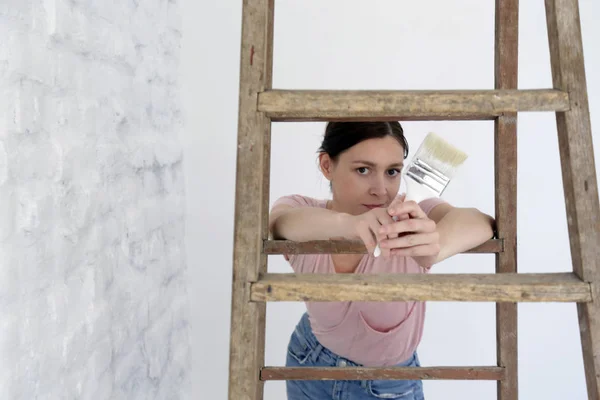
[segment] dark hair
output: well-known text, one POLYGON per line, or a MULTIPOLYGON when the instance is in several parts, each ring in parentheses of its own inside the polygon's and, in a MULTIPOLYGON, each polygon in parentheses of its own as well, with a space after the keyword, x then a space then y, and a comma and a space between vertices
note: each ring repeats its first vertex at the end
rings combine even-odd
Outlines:
POLYGON ((330 122, 327 124, 323 140, 318 152, 326 152, 334 161, 340 153, 365 140, 375 138, 382 138, 388 136, 394 137, 404 148, 404 159, 408 156, 409 147, 402 128, 399 122, 383 122, 330 122))

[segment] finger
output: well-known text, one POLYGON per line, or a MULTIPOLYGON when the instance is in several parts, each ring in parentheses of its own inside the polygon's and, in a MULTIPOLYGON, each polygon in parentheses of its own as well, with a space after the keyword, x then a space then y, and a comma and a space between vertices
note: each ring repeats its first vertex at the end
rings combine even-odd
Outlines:
POLYGON ((391 249, 391 254, 397 256, 436 256, 439 252, 439 248, 440 250, 439 244, 428 244, 426 245, 422 245, 404 248, 391 249))
POLYGON ((388 209, 388 213, 393 216, 399 216, 403 214, 409 214, 413 218, 426 218, 427 216, 417 203, 413 201, 407 201, 409 202, 404 202, 388 209))
POLYGON ((400 234, 408 232, 421 233, 435 232, 436 226, 435 222, 429 219, 407 219, 405 220, 399 221, 392 224, 382 225, 379 229, 378 235, 400 234))
POLYGON ((360 237, 365 239, 362 241, 366 240, 369 241, 369 245, 367 247, 368 252, 376 257, 380 256, 387 257, 390 255, 390 248, 384 248, 380 246, 380 242, 375 238, 375 233, 372 229, 368 231, 370 232, 366 232, 360 237))
POLYGON ((405 200, 406 196, 407 195, 403 193, 395 198, 388 207, 388 209, 396 206, 403 203, 405 200))
MULTIPOLYGON (((363 220, 358 228, 358 234, 360 238, 366 247, 369 254, 373 254, 374 251, 377 244, 377 239, 373 232, 374 227, 373 225, 376 219, 369 221, 363 220)), ((379 228, 382 225, 377 224, 379 228)))
POLYGON ((385 212, 384 212, 377 215, 376 222, 375 220, 371 227, 378 241, 397 236, 393 232, 389 234, 380 234, 379 232, 381 227, 389 225, 395 222, 393 218, 385 212))
MULTIPOLYGON (((393 222, 393 221, 389 215, 385 214, 382 216, 374 219, 370 227, 371 233, 378 245, 383 240, 387 239, 389 237, 379 235, 378 232, 379 228, 385 224, 389 224, 393 222)), ((382 256, 387 257, 389 256, 389 249, 380 247, 379 248, 382 256)))
POLYGON ((373 237, 373 236, 370 231, 364 231, 364 230, 359 232, 359 236, 362 241, 367 249, 367 250, 369 254, 373 254, 374 251, 377 244, 373 237))
POLYGON ((394 216, 392 217, 394 221, 398 222, 399 221, 406 220, 411 218, 409 214, 400 214, 402 215, 394 216))
MULTIPOLYGON (((388 235, 379 235, 378 232, 380 227, 384 225, 388 225, 394 222, 393 218, 389 215, 385 209, 377 209, 371 213, 371 217, 369 221, 369 227, 376 243, 376 249, 380 251, 380 255, 387 257, 389 256, 389 249, 385 249, 378 246, 377 245, 380 241, 388 238, 392 238, 398 236, 394 234, 388 235)), ((372 254, 376 256, 375 252, 375 247, 372 254)))
POLYGON ((389 211, 392 215, 396 215, 409 214, 413 218, 422 218, 426 217, 426 215, 419 205, 413 201, 409 201, 398 205, 389 211))
POLYGON ((385 209, 376 209, 371 212, 370 218, 364 222, 369 226, 372 231, 375 238, 378 241, 386 237, 378 235, 379 227, 390 224, 394 222, 391 216, 388 215, 385 209))
POLYGON ((385 249, 404 248, 424 245, 435 244, 439 242, 439 236, 437 232, 431 233, 409 234, 401 237, 390 239, 385 240, 380 243, 380 248, 385 249))
POLYGON ((390 224, 394 222, 394 220, 386 211, 382 209, 380 213, 375 214, 375 216, 374 220, 376 220, 379 225, 385 225, 390 224))
MULTIPOLYGON (((409 218, 409 215, 405 214, 400 216, 391 216, 386 212, 382 218, 384 218, 382 225, 385 225, 409 218)), ((378 233, 378 239, 380 242, 389 239, 393 239, 399 237, 400 234, 397 233, 381 234, 378 233)), ((384 247, 380 247, 380 251, 382 251, 386 257, 390 255, 388 248, 384 247)), ((405 196, 401 197, 404 198, 405 196)))

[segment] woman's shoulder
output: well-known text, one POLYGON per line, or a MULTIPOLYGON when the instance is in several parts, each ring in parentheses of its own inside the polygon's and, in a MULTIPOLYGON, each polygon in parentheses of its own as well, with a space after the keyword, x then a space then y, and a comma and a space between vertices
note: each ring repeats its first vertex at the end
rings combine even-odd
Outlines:
POLYGON ((282 204, 294 207, 318 207, 325 208, 327 203, 327 199, 321 199, 304 195, 298 194, 290 194, 277 198, 273 205, 273 208, 277 206, 282 204))

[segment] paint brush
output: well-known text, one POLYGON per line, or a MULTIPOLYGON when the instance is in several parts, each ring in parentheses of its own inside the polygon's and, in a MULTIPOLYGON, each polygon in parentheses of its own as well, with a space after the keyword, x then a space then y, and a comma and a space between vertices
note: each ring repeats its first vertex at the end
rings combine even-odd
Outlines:
MULTIPOLYGON (((459 167, 463 165, 467 158, 467 154, 462 151, 437 135, 433 133, 429 133, 421 144, 410 163, 405 169, 403 175, 406 186, 406 196, 405 201, 414 201, 418 203, 426 199, 434 197, 440 197, 456 174, 459 167)), ((374 256, 377 257, 382 253, 378 244, 374 252, 374 256)))

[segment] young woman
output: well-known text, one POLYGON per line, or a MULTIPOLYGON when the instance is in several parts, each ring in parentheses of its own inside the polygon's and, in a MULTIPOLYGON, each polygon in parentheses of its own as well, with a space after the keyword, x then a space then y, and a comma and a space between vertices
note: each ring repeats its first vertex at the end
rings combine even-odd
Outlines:
MULTIPOLYGON (((451 256, 479 245, 493 237, 493 219, 473 208, 457 208, 438 198, 426 199, 419 204, 404 200, 404 196, 398 194, 403 163, 408 154, 408 145, 399 122, 331 122, 327 126, 319 155, 319 164, 324 177, 331 182, 332 200, 316 199, 300 195, 285 196, 275 201, 270 214, 270 229, 274 238, 298 241, 316 240, 361 239, 369 254, 318 254, 285 256, 295 273, 427 273, 433 265, 451 256), (378 243, 382 253, 377 259, 372 253, 378 243)), ((286 366, 420 366, 416 350, 422 336, 425 311, 425 302, 306 302, 307 310, 290 337, 286 366)), ((422 382, 418 380, 310 381, 287 381, 288 400, 327 399, 392 399, 423 400, 422 382)))

